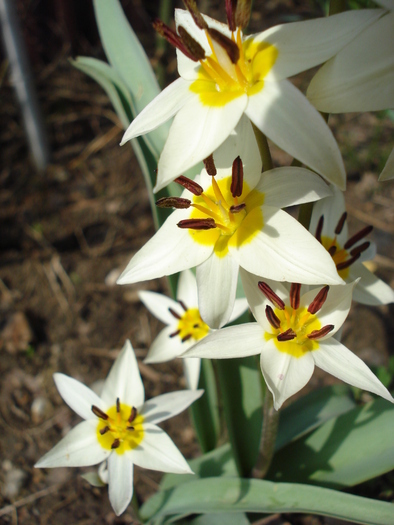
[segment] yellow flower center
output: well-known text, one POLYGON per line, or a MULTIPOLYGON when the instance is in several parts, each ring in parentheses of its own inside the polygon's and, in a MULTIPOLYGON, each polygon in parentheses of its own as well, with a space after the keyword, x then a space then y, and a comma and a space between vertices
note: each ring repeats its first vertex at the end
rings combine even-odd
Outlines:
POLYGON ((202 319, 198 308, 190 308, 185 311, 184 315, 180 318, 177 327, 179 332, 177 335, 183 340, 193 339, 197 341, 203 338, 207 335, 209 331, 209 327, 202 319))
MULTIPOLYGON (((340 263, 343 263, 351 257, 348 251, 343 248, 341 248, 336 239, 336 237, 333 238, 325 236, 321 236, 321 242, 325 249, 330 252, 330 250, 333 251, 335 247, 335 252, 333 253, 332 258, 337 267, 340 263)), ((350 266, 342 269, 338 270, 338 273, 341 278, 345 280, 349 274, 350 266)))
POLYGON ((193 82, 190 87, 191 91, 198 94, 202 103, 209 106, 223 106, 245 93, 250 96, 260 91, 264 85, 264 79, 275 63, 279 52, 276 47, 265 42, 254 42, 253 38, 242 42, 242 31, 238 28, 236 34, 232 32, 232 40, 237 46, 239 50, 239 58, 236 64, 232 63, 225 50, 218 44, 213 41, 207 32, 206 33, 212 54, 200 62, 201 66, 198 75, 198 79, 193 82))
POLYGON ((136 409, 125 404, 118 402, 105 413, 107 419, 100 418, 96 430, 98 441, 103 448, 109 450, 113 450, 118 454, 123 454, 127 451, 136 448, 142 442, 144 435, 143 423, 144 419, 143 415, 138 415, 136 409))
POLYGON ((189 229, 189 233, 197 243, 205 245, 214 245, 215 254, 221 258, 227 255, 229 246, 238 247, 252 240, 263 227, 264 222, 261 207, 264 202, 264 194, 255 190, 249 191, 248 185, 244 182, 241 197, 233 197, 231 190, 231 177, 227 177, 218 181, 212 176, 212 185, 201 195, 193 197, 193 209, 190 216, 191 219, 214 219, 216 227, 208 230, 197 230, 189 229), (242 210, 238 211, 232 211, 241 205, 242 210))
POLYGON ((309 313, 305 307, 294 309, 290 306, 285 306, 283 310, 275 308, 274 312, 280 322, 280 328, 276 329, 272 327, 272 333, 265 332, 265 339, 269 340, 273 339, 277 349, 282 352, 289 354, 296 358, 302 357, 305 353, 319 349, 319 344, 317 340, 310 339, 306 336, 312 332, 322 329, 321 324, 315 314, 309 313), (290 329, 297 335, 291 341, 278 341, 277 336, 285 332, 290 329))

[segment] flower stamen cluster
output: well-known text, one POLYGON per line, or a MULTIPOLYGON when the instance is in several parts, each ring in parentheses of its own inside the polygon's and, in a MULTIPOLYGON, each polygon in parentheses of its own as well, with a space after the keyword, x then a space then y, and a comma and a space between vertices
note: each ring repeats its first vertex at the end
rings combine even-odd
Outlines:
POLYGON ((209 326, 203 321, 198 308, 188 308, 182 301, 178 301, 184 311, 184 315, 180 315, 171 308, 168 309, 172 316, 178 319, 177 330, 168 335, 171 338, 178 336, 183 343, 192 339, 197 342, 208 334, 210 330, 209 326))

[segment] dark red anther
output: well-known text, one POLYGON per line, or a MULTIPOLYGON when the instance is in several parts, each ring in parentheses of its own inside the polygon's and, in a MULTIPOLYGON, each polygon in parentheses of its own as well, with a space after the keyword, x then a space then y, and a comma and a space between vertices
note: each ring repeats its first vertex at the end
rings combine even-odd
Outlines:
POLYGON ((120 445, 120 439, 116 438, 113 442, 111 446, 111 449, 115 449, 119 447, 120 445))
POLYGON ((209 176, 214 176, 218 173, 217 172, 213 157, 213 154, 212 154, 207 157, 208 158, 203 159, 204 166, 209 176))
POLYGON ((190 13, 195 23, 199 28, 204 30, 209 28, 208 27, 208 26, 198 9, 195 0, 183 0, 183 2, 186 8, 190 13))
POLYGON ((199 323, 195 323, 193 326, 194 329, 196 329, 200 327, 199 323))
POLYGON ((95 415, 101 419, 106 420, 110 419, 109 418, 109 416, 99 408, 97 406, 93 405, 92 405, 91 409, 94 414, 95 415))
POLYGON ((236 43, 230 39, 230 38, 223 34, 219 31, 213 28, 208 28, 207 31, 211 38, 221 46, 226 52, 232 63, 235 64, 238 62, 240 55, 240 51, 236 43))
POLYGON ((120 413, 120 401, 118 397, 116 400, 116 409, 117 413, 120 413))
POLYGON ((178 300, 178 302, 185 312, 188 310, 187 306, 185 304, 182 300, 178 300))
POLYGON ((191 203, 192 202, 188 199, 179 197, 165 197, 158 199, 156 202, 156 206, 163 208, 167 208, 186 209, 190 207, 191 203))
POLYGON ((131 430, 132 431, 136 429, 132 426, 127 426, 126 428, 127 430, 131 430))
POLYGON ((261 281, 257 283, 260 290, 267 298, 269 300, 277 307, 281 310, 284 310, 285 306, 285 304, 281 298, 275 293, 267 283, 261 281))
POLYGON ((308 312, 312 314, 316 314, 322 307, 326 301, 329 290, 329 286, 327 285, 321 289, 310 304, 308 308, 308 312))
POLYGON ((235 17, 235 13, 237 2, 237 0, 226 0, 226 11, 229 29, 233 32, 236 30, 235 17))
POLYGON ((277 336, 277 340, 280 342, 283 342, 293 340, 298 335, 291 329, 293 328, 289 328, 289 329, 284 332, 283 332, 277 336))
POLYGON ((177 29, 182 41, 186 48, 189 52, 194 58, 194 60, 199 61, 205 59, 205 51, 203 47, 188 33, 184 27, 179 25, 177 29))
POLYGON ((192 337, 192 334, 188 334, 181 339, 182 343, 186 342, 188 340, 192 337))
POLYGON ((137 416, 137 412, 138 414, 136 407, 133 406, 131 410, 130 417, 129 415, 128 422, 131 423, 135 420, 135 419, 137 416))
POLYGON ((241 196, 243 188, 243 165, 240 157, 238 156, 234 161, 232 167, 232 174, 231 185, 230 190, 233 197, 237 197, 241 196))
POLYGON ((349 267, 356 261, 360 258, 361 254, 362 253, 359 253, 349 259, 336 265, 337 271, 340 271, 345 269, 349 267))
POLYGON ((238 213, 242 211, 242 210, 246 208, 246 204, 244 203, 242 203, 236 206, 234 205, 233 204, 230 208, 230 212, 233 213, 238 213))
POLYGON ((301 284, 297 283, 293 283, 291 284, 290 293, 290 302, 291 306, 294 310, 299 308, 300 300, 300 296, 301 284))
POLYGON ((365 242, 352 249, 350 252, 350 255, 353 256, 360 254, 365 251, 367 250, 371 243, 367 241, 365 241, 365 242))
POLYGON ((180 329, 170 334, 169 337, 172 338, 180 334, 181 330, 180 329))
POLYGON ((320 339, 328 334, 334 329, 334 325, 326 325, 319 330, 315 330, 313 331, 309 334, 307 336, 309 339, 314 340, 320 339))
POLYGON ((273 310, 271 306, 267 305, 265 311, 265 312, 267 319, 273 328, 278 329, 280 328, 280 320, 276 315, 273 310))
POLYGON ((173 46, 180 50, 182 53, 190 59, 196 62, 199 60, 193 56, 187 48, 181 37, 173 30, 163 22, 159 19, 155 19, 152 24, 155 30, 173 46))
POLYGON ((235 23, 237 27, 244 29, 248 25, 251 13, 251 8, 252 0, 238 0, 235 13, 235 23))
POLYGON ((316 228, 315 237, 320 243, 322 242, 321 235, 323 227, 324 221, 324 216, 322 215, 319 220, 316 228))
POLYGON ((170 307, 168 309, 169 311, 173 316, 174 317, 179 320, 181 319, 181 316, 174 310, 170 307))
POLYGON ((331 256, 332 258, 336 252, 337 248, 336 245, 332 245, 328 250, 328 252, 331 256))
POLYGON ((342 232, 343 227, 347 218, 347 212, 344 212, 339 220, 335 229, 335 234, 338 235, 342 232))
POLYGON ((353 236, 345 243, 344 248, 348 249, 358 242, 360 240, 370 233, 373 229, 373 225, 372 227, 371 225, 364 228, 353 236))
POLYGON ((99 430, 99 433, 102 435, 106 434, 110 429, 110 427, 109 426, 105 426, 105 427, 99 430))
POLYGON ((201 195, 204 191, 202 187, 197 183, 190 179, 182 175, 177 178, 173 181, 179 184, 192 193, 197 196, 201 195))
POLYGON ((185 219, 180 221, 177 225, 179 228, 184 229, 203 230, 207 230, 216 228, 216 224, 213 218, 207 218, 205 219, 185 219))

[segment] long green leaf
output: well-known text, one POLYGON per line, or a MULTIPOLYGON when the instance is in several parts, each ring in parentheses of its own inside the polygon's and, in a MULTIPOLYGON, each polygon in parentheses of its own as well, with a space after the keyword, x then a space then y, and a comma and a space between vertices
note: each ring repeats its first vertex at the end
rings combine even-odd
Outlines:
POLYGON ((289 512, 296 513, 309 513, 328 516, 358 523, 376 525, 386 525, 392 522, 394 508, 392 504, 342 493, 329 489, 306 485, 285 483, 274 483, 269 481, 250 479, 218 478, 210 478, 190 482, 166 491, 160 491, 148 500, 140 509, 140 515, 145 520, 179 514, 234 512, 277 513, 289 512))
POLYGON ((224 525, 222 524, 231 525, 250 525, 249 521, 244 513, 223 513, 219 514, 204 514, 190 520, 191 519, 177 521, 177 525, 224 525))
POLYGON ((274 456, 273 462, 267 475, 267 479, 277 479, 283 481, 294 481, 339 488, 350 487, 390 471, 394 468, 394 406, 385 400, 378 399, 362 407, 358 407, 344 414, 329 420, 311 433, 291 443, 274 456))

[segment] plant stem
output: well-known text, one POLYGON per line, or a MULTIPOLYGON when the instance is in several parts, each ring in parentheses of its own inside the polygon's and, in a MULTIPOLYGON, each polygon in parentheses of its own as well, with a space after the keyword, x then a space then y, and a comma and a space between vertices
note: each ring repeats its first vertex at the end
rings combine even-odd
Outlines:
POLYGON ((254 469, 253 470, 253 477, 263 479, 267 473, 271 463, 274 453, 279 420, 279 412, 274 409, 272 394, 267 387, 264 400, 263 413, 263 421, 259 455, 254 469))
POLYGON ((253 130, 255 135, 263 165, 263 171, 269 170, 273 168, 273 164, 268 143, 266 136, 252 123, 253 130))

